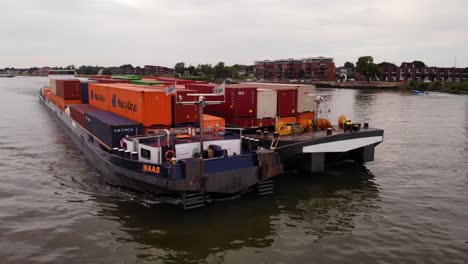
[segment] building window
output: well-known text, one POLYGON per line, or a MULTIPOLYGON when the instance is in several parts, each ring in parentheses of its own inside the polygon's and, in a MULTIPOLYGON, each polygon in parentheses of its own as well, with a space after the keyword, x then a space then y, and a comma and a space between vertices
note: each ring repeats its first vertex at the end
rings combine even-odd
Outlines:
POLYGON ((149 150, 142 148, 141 148, 140 152, 140 156, 145 159, 150 160, 151 160, 151 152, 149 150))

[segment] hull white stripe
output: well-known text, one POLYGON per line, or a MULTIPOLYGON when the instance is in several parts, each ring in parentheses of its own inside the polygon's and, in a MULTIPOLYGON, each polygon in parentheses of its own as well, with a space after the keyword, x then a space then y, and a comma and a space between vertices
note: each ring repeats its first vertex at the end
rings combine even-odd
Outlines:
POLYGON ((343 140, 332 142, 319 144, 303 147, 303 153, 315 153, 338 152, 345 152, 373 144, 383 141, 383 136, 375 136, 373 137, 357 138, 355 139, 343 140))

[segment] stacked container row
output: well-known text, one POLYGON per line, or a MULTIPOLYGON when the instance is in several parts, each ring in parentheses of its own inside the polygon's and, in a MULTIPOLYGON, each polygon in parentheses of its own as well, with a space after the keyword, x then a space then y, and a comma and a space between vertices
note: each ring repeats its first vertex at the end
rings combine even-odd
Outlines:
MULTIPOLYGON (((257 113, 257 89, 253 87, 248 87, 226 86, 225 89, 225 96, 210 96, 206 101, 221 101, 225 100, 224 104, 213 105, 209 105, 205 108, 207 112, 225 116, 242 117, 255 117, 257 113)), ((188 84, 187 89, 195 90, 200 93, 211 94, 213 93, 214 84, 188 84)))
POLYGON ((85 117, 87 112, 91 112, 98 111, 98 109, 89 105, 90 104, 74 104, 76 105, 71 105, 69 106, 70 112, 70 117, 83 127, 86 127, 86 119, 85 117))
POLYGON ((140 124, 131 120, 122 117, 112 113, 105 111, 91 111, 85 113, 85 128, 100 140, 104 144, 111 148, 118 147, 122 147, 120 143, 121 139, 127 136, 131 136, 138 135, 142 133, 142 128, 140 124))
POLYGON ((84 81, 82 80, 80 84, 81 88, 81 100, 83 104, 87 104, 89 101, 88 87, 90 83, 97 83, 97 81, 92 80, 88 80, 84 81))
POLYGON ((252 86, 263 89, 279 90, 290 89, 297 89, 298 93, 297 102, 297 113, 308 112, 312 112, 315 108, 314 97, 308 95, 312 95, 316 93, 316 85, 293 85, 289 84, 267 83, 240 83, 239 86, 242 87, 252 87, 252 86))
POLYGON ((163 90, 147 88, 137 85, 115 84, 89 84, 89 101, 90 105, 102 110, 108 111, 129 119, 140 123, 147 127, 152 126, 163 125, 170 126, 172 123, 172 116, 171 114, 172 100, 171 96, 166 96, 165 91, 163 90))

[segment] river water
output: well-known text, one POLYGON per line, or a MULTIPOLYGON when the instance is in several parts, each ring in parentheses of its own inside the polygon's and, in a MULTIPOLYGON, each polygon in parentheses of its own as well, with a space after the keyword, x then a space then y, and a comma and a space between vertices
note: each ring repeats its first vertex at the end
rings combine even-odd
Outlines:
POLYGON ((423 96, 412 95, 396 91, 322 90, 332 95, 327 103, 332 112, 328 115, 334 122, 341 113, 356 121, 369 121, 371 126, 385 129, 385 141, 376 148, 375 161, 364 165, 347 163, 330 166, 324 174, 311 176, 286 174, 278 178, 275 195, 261 198, 249 196, 234 201, 214 204, 201 210, 183 212, 177 208, 160 206, 154 200, 107 186, 99 179, 99 174, 80 153, 38 101, 35 94, 41 86, 47 84, 47 78, 17 77, 0 79, 1 103, 0 140, 0 263, 181 263, 188 262, 235 263, 468 263, 468 96, 433 93, 423 96))

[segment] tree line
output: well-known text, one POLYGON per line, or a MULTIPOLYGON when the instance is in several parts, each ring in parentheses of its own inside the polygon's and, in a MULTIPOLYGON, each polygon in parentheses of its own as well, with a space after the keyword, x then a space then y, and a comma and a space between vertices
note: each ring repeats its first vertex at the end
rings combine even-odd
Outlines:
POLYGON ((187 66, 184 62, 178 62, 174 67, 176 74, 180 77, 201 77, 208 80, 213 79, 224 78, 228 78, 237 79, 245 77, 250 77, 253 73, 254 69, 254 65, 243 65, 237 64, 230 66, 226 66, 224 62, 219 62, 213 66, 210 64, 200 64, 196 66, 190 65, 187 66))

